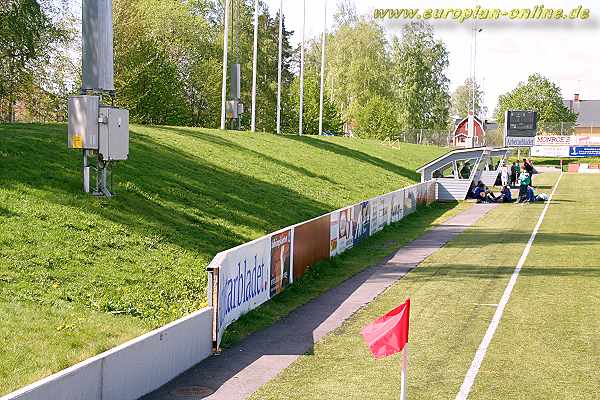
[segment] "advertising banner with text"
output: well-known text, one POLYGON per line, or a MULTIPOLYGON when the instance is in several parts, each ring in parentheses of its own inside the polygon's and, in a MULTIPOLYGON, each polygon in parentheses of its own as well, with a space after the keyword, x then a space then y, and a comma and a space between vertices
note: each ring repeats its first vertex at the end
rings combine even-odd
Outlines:
POLYGON ((393 223, 397 222, 403 219, 404 215, 404 203, 405 197, 404 190, 400 190, 390 194, 391 200, 391 215, 390 222, 393 223))
POLYGON ((404 216, 414 213, 416 211, 417 203, 417 197, 418 195, 416 186, 411 186, 411 187, 404 189, 405 194, 404 207, 404 216))
POLYGON ((354 206, 353 214, 352 219, 352 229, 353 245, 357 244, 366 238, 370 236, 370 201, 366 201, 361 203, 354 206))
POLYGON ((545 145, 541 146, 535 146, 531 148, 531 156, 536 157, 569 157, 569 146, 550 146, 545 145))
POLYGON ((600 157, 600 146, 577 146, 569 148, 569 157, 600 157))
POLYGON ((292 279, 290 270, 292 265, 292 240, 293 230, 290 230, 271 235, 271 252, 270 275, 270 298, 280 293, 290 284, 292 279))
POLYGON ((217 314, 217 344, 221 341, 222 335, 226 327, 246 313, 270 299, 271 258, 271 235, 220 254, 211 262, 218 266, 219 276, 219 286, 217 314))
POLYGON ((343 209, 336 211, 331 214, 330 221, 331 226, 330 233, 330 256, 333 257, 343 252, 352 247, 353 243, 352 227, 353 207, 343 209))

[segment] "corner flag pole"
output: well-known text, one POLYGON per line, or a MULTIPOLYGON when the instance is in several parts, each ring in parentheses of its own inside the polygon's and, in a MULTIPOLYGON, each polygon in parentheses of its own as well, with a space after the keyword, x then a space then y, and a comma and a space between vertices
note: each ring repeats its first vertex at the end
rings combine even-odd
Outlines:
POLYGON ((253 60, 253 66, 252 89, 252 108, 251 127, 251 131, 254 132, 256 131, 256 89, 257 71, 258 33, 258 0, 254 0, 254 27, 253 60))
POLYGON ((301 54, 300 77, 300 94, 299 127, 299 135, 302 136, 303 132, 303 119, 304 97, 304 67, 305 45, 305 36, 306 4, 306 0, 303 0, 303 17, 302 28, 301 41, 302 39, 301 48, 301 54))
POLYGON ((225 130, 226 110, 226 88, 227 82, 228 44, 229 18, 229 0, 226 0, 224 10, 225 14, 224 23, 224 32, 223 55, 223 68, 222 91, 222 96, 221 119, 221 130, 225 130))
POLYGON ((324 80, 326 57, 326 46, 327 24, 327 0, 325 0, 324 3, 325 12, 324 17, 324 24, 322 42, 321 76, 320 89, 320 103, 319 126, 319 135, 323 135, 323 119, 324 97, 324 80))
POLYGON ((279 31, 279 39, 278 62, 278 78, 277 101, 277 134, 281 134, 281 92, 282 70, 282 58, 283 36, 283 0, 280 0, 279 31))
POLYGON ((408 343, 406 343, 403 352, 402 357, 402 361, 401 384, 401 392, 400 399, 403 400, 407 400, 407 379, 408 357, 408 343))

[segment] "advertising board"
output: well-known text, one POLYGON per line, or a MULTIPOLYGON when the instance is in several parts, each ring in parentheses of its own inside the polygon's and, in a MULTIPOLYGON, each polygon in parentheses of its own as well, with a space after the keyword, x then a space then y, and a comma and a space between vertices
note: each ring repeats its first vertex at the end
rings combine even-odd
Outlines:
POLYGON ((399 221, 403 219, 404 215, 404 196, 405 198, 404 190, 400 190, 390 194, 391 199, 391 203, 390 208, 391 208, 390 215, 390 223, 394 223, 399 221))
POLYGON ((330 258, 330 243, 331 213, 324 216, 296 226, 294 229, 293 240, 293 279, 295 280, 303 276, 307 269, 311 266, 320 261, 330 258))
POLYGON ((370 201, 365 201, 354 206, 352 218, 352 229, 353 245, 357 244, 366 238, 370 236, 370 201))
POLYGON ((331 213, 330 220, 330 256, 333 257, 343 252, 352 247, 353 243, 352 228, 352 223, 353 207, 342 209, 331 213))
POLYGON ((600 146, 575 146, 569 148, 569 157, 600 157, 600 146))
POLYGON ((549 136, 536 136, 534 141, 535 146, 570 146, 576 144, 576 136, 564 136, 556 135, 552 136, 548 135, 549 136))
POLYGON ((411 186, 411 187, 404 189, 405 196, 404 203, 404 216, 414 213, 416 211, 417 203, 417 186, 411 186))
POLYGON ((220 343, 224 330, 233 322, 246 313, 270 299, 270 285, 271 247, 272 243, 271 236, 266 236, 218 255, 210 264, 218 266, 219 276, 219 297, 217 311, 217 343, 220 343))
POLYGON ((541 146, 533 146, 531 149, 531 156, 536 157, 554 157, 558 158, 565 157, 569 157, 569 146, 553 146, 543 145, 541 146))
POLYGON ((292 265, 292 239, 293 231, 291 229, 271 235, 271 251, 270 274, 270 298, 280 293, 290 284, 292 279, 290 270, 292 265))

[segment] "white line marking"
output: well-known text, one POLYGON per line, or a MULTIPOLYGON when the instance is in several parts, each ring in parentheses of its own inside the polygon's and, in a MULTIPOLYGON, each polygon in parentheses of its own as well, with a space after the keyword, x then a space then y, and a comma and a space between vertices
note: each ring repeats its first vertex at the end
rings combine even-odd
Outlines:
POLYGON ((456 400, 466 400, 471 390, 491 341, 500 322, 505 308, 509 300, 519 274, 525 262, 537 235, 551 203, 553 197, 563 176, 562 172, 557 181, 542 213, 527 244, 504 292, 498 307, 483 339, 477 351, 470 367, 461 386, 460 390, 455 399, 456 400))

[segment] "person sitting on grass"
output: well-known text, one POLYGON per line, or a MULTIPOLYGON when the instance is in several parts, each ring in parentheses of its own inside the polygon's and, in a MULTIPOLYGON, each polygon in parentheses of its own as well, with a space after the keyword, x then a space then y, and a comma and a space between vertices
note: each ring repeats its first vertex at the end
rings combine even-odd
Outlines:
POLYGON ((528 184, 527 189, 527 201, 531 203, 535 202, 536 201, 536 197, 535 192, 532 186, 528 184))
POLYGON ((513 202, 512 193, 509 185, 505 185, 502 190, 500 196, 499 201, 503 203, 511 203, 513 202))
POLYGON ((529 173, 525 172, 521 172, 519 180, 520 180, 519 201, 520 202, 525 201, 527 197, 527 189, 531 184, 531 179, 529 173))
POLYGON ((474 196, 477 200, 477 203, 495 203, 498 199, 490 190, 486 188, 485 183, 484 185, 481 181, 474 191, 474 196))

